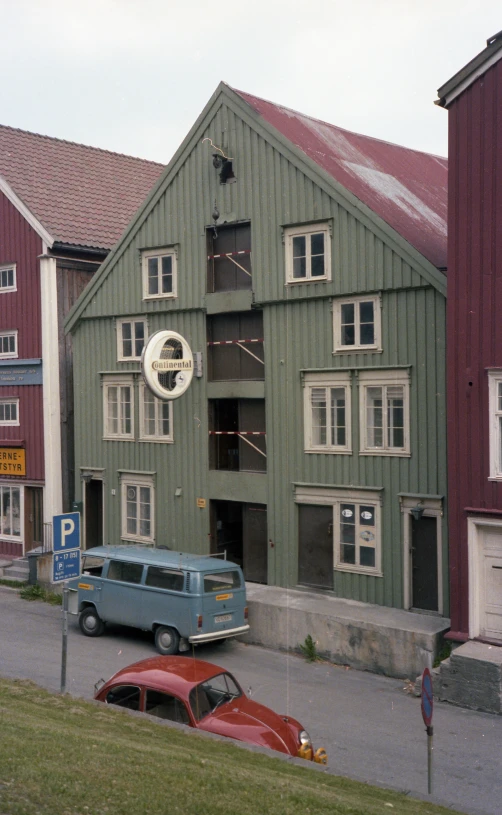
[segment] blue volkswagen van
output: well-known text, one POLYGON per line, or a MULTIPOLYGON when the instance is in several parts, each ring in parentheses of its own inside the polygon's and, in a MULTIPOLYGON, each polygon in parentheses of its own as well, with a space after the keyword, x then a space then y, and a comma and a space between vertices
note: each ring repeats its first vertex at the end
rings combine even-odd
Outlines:
POLYGON ((81 631, 89 637, 102 635, 107 622, 154 631, 156 649, 163 655, 170 655, 189 648, 189 644, 198 644, 240 635, 249 630, 244 577, 239 565, 213 557, 187 554, 168 550, 135 546, 103 546, 85 550, 82 554, 82 569, 80 578, 68 582, 68 588, 78 591, 77 606, 81 631))

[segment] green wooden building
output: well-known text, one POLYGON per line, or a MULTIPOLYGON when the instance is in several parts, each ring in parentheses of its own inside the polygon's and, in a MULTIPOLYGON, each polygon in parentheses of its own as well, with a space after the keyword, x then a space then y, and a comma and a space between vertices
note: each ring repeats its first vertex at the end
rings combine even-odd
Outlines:
POLYGON ((131 542, 201 553, 223 552, 243 566, 247 580, 279 586, 304 586, 372 604, 447 614, 445 355, 446 160, 343 130, 220 84, 156 186, 70 314, 66 326, 73 336, 75 389, 76 493, 82 506, 85 545, 131 542), (144 385, 140 364, 145 338, 162 328, 181 333, 195 354, 195 376, 181 398, 162 402, 144 385))

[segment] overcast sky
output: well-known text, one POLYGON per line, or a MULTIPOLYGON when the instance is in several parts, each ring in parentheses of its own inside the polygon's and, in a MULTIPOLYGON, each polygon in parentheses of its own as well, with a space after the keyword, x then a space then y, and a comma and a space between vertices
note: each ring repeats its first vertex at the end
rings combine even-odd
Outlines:
POLYGON ((347 129, 441 155, 447 155, 447 113, 433 104, 438 88, 486 46, 486 39, 502 29, 502 0, 303 0, 265 0, 214 2, 207 0, 0 0, 1 41, 0 123, 27 130, 167 163, 204 107, 220 81, 347 129))

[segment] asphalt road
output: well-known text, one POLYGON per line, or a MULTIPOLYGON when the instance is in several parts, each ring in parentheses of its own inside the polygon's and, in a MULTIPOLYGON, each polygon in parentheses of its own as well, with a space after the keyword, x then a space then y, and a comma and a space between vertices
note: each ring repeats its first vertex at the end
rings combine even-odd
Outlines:
MULTIPOLYGON (((403 681, 323 663, 309 664, 299 657, 244 644, 234 640, 223 644, 201 646, 196 649, 196 657, 217 663, 231 671, 252 697, 282 713, 298 718, 312 736, 315 747, 324 746, 328 752, 330 772, 399 789, 474 815, 500 815, 502 808, 502 717, 462 709, 436 701, 434 709, 433 796, 427 796, 427 740, 420 710, 420 700, 407 692, 403 681)), ((0 675, 12 678, 28 678, 53 691, 59 691, 61 678, 62 614, 60 607, 21 600, 16 592, 0 586, 0 675)), ((151 635, 130 629, 109 627, 103 637, 96 639, 86 638, 80 633, 75 617, 69 616, 68 649, 66 687, 71 694, 91 699, 94 683, 101 677, 106 679, 121 667, 156 653, 151 635)))

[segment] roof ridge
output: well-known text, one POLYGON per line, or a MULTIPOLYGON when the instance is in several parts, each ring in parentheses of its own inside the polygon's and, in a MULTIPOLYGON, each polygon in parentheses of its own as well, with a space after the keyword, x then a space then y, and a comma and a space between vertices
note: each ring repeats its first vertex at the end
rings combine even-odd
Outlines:
POLYGON ((309 115, 295 109, 258 96, 232 87, 231 90, 242 96, 247 96, 269 104, 280 110, 289 111, 297 116, 313 121, 352 135, 361 137, 371 141, 412 152, 436 158, 447 161, 447 157, 415 148, 409 147, 391 142, 387 140, 357 132, 309 115))
POLYGON ((147 164, 165 168, 165 164, 136 156, 89 145, 69 140, 51 136, 7 125, 0 124, 0 129, 6 130, 34 137, 38 139, 48 140, 52 142, 56 142, 90 150, 105 154, 124 158, 142 162, 147 164))

